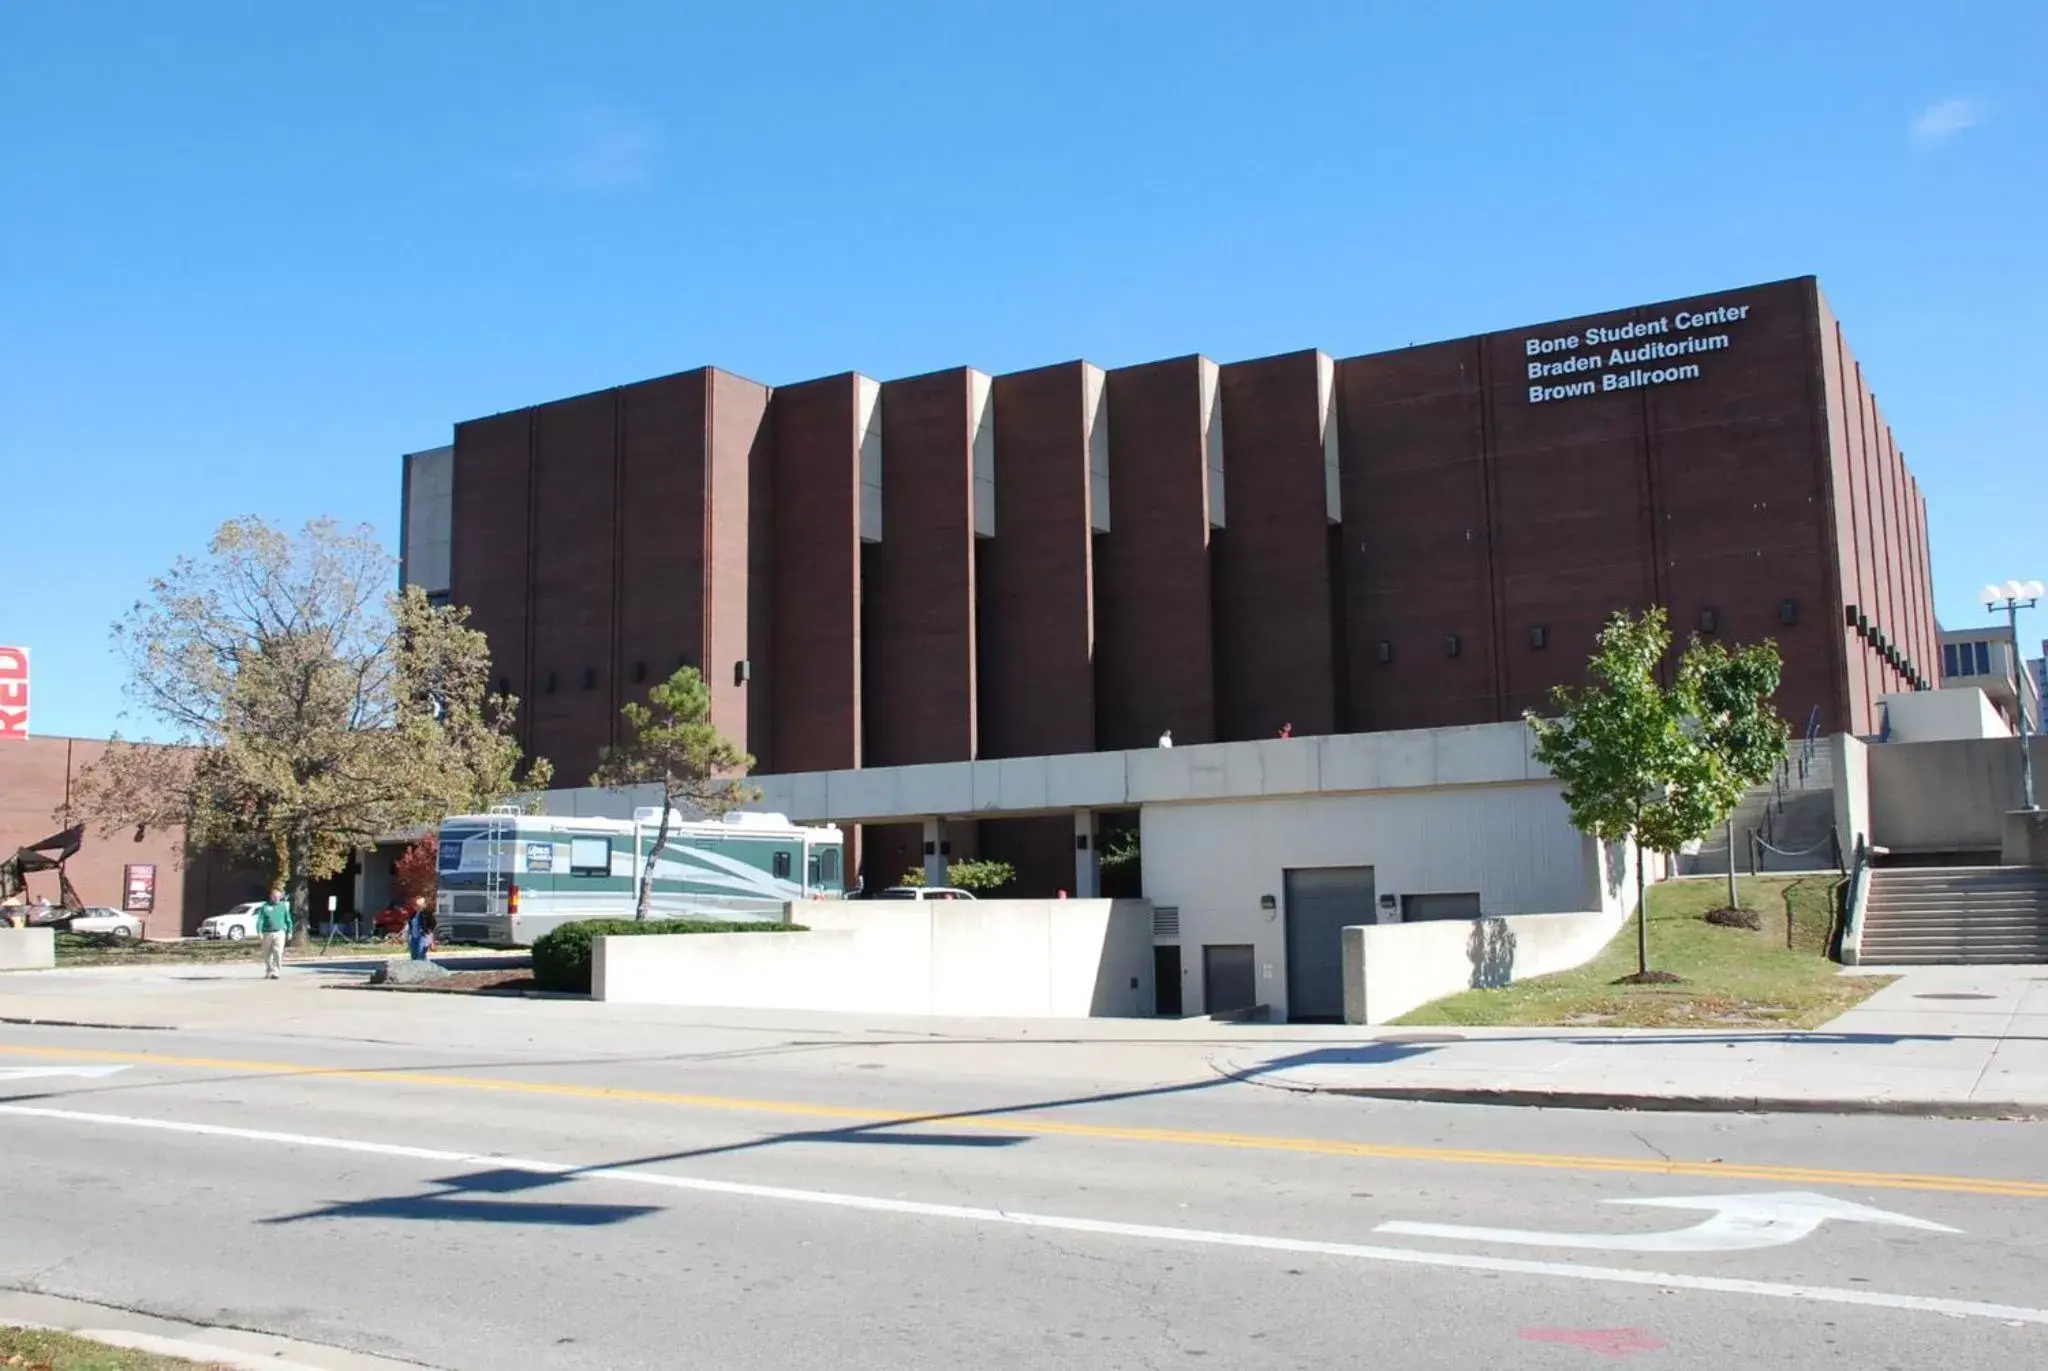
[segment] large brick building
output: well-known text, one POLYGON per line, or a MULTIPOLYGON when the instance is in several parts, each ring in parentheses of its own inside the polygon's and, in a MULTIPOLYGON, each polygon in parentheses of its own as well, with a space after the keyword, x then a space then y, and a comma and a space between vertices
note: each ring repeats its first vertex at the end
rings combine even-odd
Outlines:
MULTIPOLYGON (((1596 629, 1615 608, 1667 605, 1676 628, 1744 641, 1776 638, 1785 661, 1779 708, 1797 726, 1870 733, 1882 694, 1930 685, 1939 672, 1923 499, 1814 279, 1802 278, 1347 359, 1310 351, 1219 365, 1199 355, 1107 370, 1078 361, 992 377, 966 367, 882 383, 851 373, 772 388, 711 368, 458 423, 450 446, 407 458, 406 574, 469 608, 493 646, 501 686, 522 698, 524 742, 578 785, 616 729, 620 705, 681 663, 701 666, 713 685, 716 721, 771 773, 1147 746, 1168 728, 1180 743, 1508 720, 1581 675, 1596 629)), ((1071 836, 1022 821, 983 834, 982 850, 1047 858, 1071 836)))

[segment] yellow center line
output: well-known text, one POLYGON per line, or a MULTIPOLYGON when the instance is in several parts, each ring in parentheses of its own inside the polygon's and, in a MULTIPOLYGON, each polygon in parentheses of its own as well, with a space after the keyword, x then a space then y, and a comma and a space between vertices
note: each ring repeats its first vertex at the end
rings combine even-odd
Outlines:
POLYGON ((1447 1164, 1730 1179, 2048 1199, 2048 1182, 1931 1174, 1876 1172, 1720 1160, 1697 1161, 1414 1146, 1271 1135, 1077 1123, 1016 1114, 894 1114, 863 1107, 435 1073, 399 1068, 353 1068, 150 1053, 0 1044, 0 1054, 274 1075, 353 1080, 546 1097, 614 1100, 694 1109, 854 1121, 877 1128, 942 1125, 950 1129, 1447 1164))

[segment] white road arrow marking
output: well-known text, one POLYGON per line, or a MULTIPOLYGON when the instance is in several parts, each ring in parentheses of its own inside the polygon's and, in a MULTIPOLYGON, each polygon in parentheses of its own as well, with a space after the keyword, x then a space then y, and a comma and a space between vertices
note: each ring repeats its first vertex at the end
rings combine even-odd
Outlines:
POLYGON ((50 1066, 7 1068, 0 1068, 0 1081, 5 1081, 49 1077, 73 1077, 100 1078, 109 1076, 129 1069, 125 1064, 105 1066, 50 1066))
POLYGON ((1398 1221, 1383 1223, 1374 1231, 1391 1234, 1534 1246, 1642 1252, 1693 1253, 1736 1251, 1787 1245, 1809 1236, 1828 1220, 1881 1224, 1944 1233, 1959 1231, 1943 1225, 1810 1192, 1779 1192, 1758 1194, 1610 1200, 1606 1203, 1713 1211, 1711 1217, 1688 1229, 1650 1233, 1551 1232, 1398 1221))

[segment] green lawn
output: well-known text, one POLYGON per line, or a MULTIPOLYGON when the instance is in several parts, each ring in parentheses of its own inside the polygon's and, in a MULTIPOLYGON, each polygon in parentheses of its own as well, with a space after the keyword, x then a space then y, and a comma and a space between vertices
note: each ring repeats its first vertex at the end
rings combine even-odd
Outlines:
POLYGON ((1397 1022, 1406 1025, 1696 1027, 1813 1027, 1846 1010, 1889 982, 1883 977, 1841 977, 1827 954, 1843 881, 1831 872, 1807 876, 1741 878, 1741 904, 1762 916, 1760 931, 1710 925, 1700 916, 1726 904, 1726 879, 1670 881, 1651 887, 1648 895, 1650 966, 1682 976, 1680 984, 1618 985, 1613 982, 1636 971, 1636 923, 1631 918, 1599 956, 1583 967, 1490 990, 1467 991, 1417 1009, 1397 1022))
POLYGON ((122 1349, 60 1333, 0 1325, 0 1368, 23 1368, 27 1371, 188 1371, 218 1365, 122 1349))

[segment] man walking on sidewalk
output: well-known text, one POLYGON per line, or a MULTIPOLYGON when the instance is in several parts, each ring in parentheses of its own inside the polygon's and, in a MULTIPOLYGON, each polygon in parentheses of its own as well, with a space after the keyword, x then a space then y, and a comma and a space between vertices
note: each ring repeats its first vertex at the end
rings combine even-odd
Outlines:
POLYGON ((255 927, 261 939, 264 964, 265 979, 277 979, 280 975, 285 942, 294 925, 291 905, 285 900, 281 889, 273 887, 266 902, 259 905, 255 913, 255 927))

